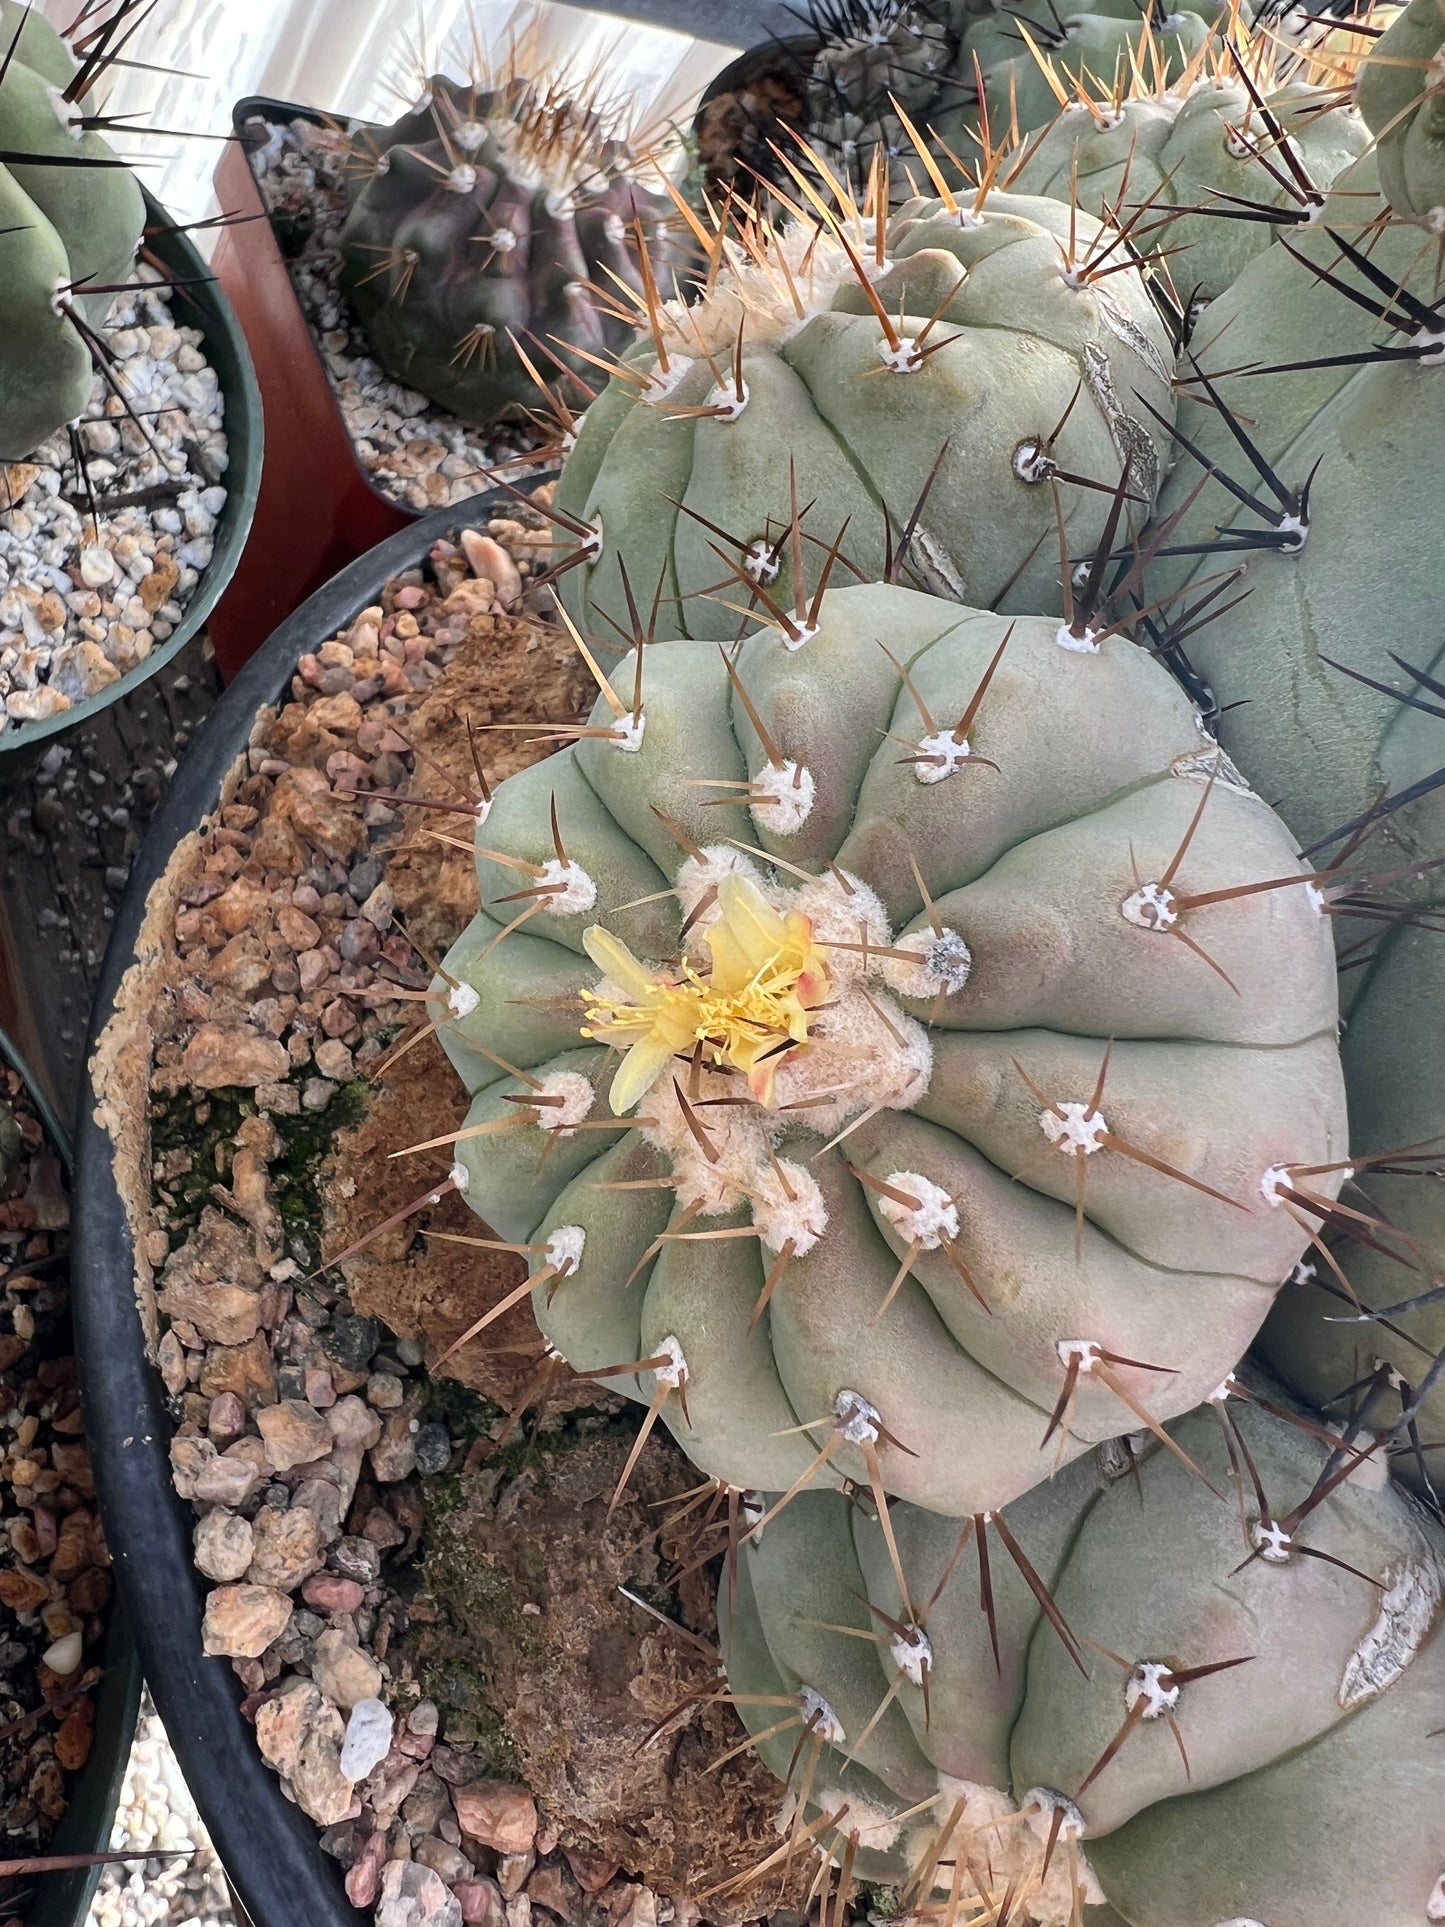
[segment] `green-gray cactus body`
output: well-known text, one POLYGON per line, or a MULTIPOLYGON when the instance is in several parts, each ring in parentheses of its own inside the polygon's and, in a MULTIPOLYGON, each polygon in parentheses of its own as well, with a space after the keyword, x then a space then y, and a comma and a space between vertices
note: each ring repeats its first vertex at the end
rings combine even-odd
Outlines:
MULTIPOLYGON (((1215 388, 1186 384, 1179 431, 1253 498, 1244 504, 1213 479, 1185 510, 1201 466, 1183 454, 1162 496, 1161 513, 1184 510, 1164 545, 1187 553, 1160 563, 1161 588, 1193 572, 1195 586, 1234 564, 1244 596, 1189 641, 1190 654, 1224 709, 1220 732, 1230 753, 1322 865, 1339 859, 1350 831, 1382 797, 1392 803, 1346 868, 1386 878, 1381 894, 1422 904, 1444 900, 1445 790, 1430 781, 1445 760, 1445 733, 1434 698, 1413 673, 1439 680, 1445 657, 1431 557, 1439 553, 1439 502, 1445 498, 1445 285, 1439 278, 1439 242, 1427 224, 1390 218, 1371 154, 1341 175, 1323 217, 1284 248, 1269 248, 1198 321, 1193 351, 1215 388), (1241 447, 1224 410, 1231 411, 1283 489, 1285 501, 1241 447)), ((1438 938, 1336 916, 1344 949, 1372 941, 1343 980, 1355 1001, 1347 1060, 1354 1149, 1365 1160, 1441 1139, 1439 1068, 1445 1048, 1438 938)), ((1333 1274, 1323 1260, 1285 1295, 1264 1337, 1273 1368, 1314 1400, 1336 1399, 1383 1368, 1374 1410, 1408 1407, 1445 1339, 1438 1304, 1394 1315, 1387 1325, 1345 1323, 1354 1307, 1332 1294, 1333 1274)), ((1365 1239, 1341 1244, 1336 1260, 1366 1307, 1393 1307, 1431 1289, 1443 1226, 1435 1180, 1376 1172, 1364 1163, 1355 1202, 1384 1209, 1399 1233, 1385 1237, 1394 1259, 1365 1239)), ((1415 1428, 1424 1447, 1445 1442, 1445 1399, 1438 1386, 1415 1428)), ((1424 1481, 1432 1461, 1404 1448, 1400 1475, 1424 1481)))
POLYGON ((877 143, 894 152, 904 140, 895 105, 919 127, 927 126, 942 105, 951 104, 964 83, 957 72, 958 28, 952 8, 910 0, 864 0, 862 5, 825 6, 816 10, 821 46, 811 68, 808 90, 809 133, 812 143, 850 178, 866 176, 877 143))
POLYGON ((590 531, 588 559, 563 577, 570 610, 584 629, 602 631, 627 610, 619 563, 637 594, 675 596, 685 632, 705 637, 735 636, 754 581, 783 603, 796 593, 789 545, 790 471, 807 518, 802 563, 810 594, 843 527, 843 552, 866 580, 884 575, 888 518, 899 536, 932 478, 909 564, 935 591, 978 606, 1050 611, 1060 607, 1054 473, 1093 479, 1104 491, 1064 485, 1059 493, 1073 554, 1095 547, 1126 461, 1134 497, 1151 501, 1168 436, 1144 403, 1170 420, 1172 347, 1142 280, 1133 269, 1090 279, 1091 251, 1109 247, 1098 223, 1051 200, 992 193, 981 207, 912 201, 887 224, 882 270, 866 223, 843 222, 841 237, 797 219, 750 255, 733 244, 707 298, 690 307, 669 306, 657 338, 637 347, 588 414, 558 485, 556 506, 590 531), (752 581, 729 583, 740 564, 752 581))
MULTIPOLYGON (((1248 218, 1237 203, 1294 212, 1303 222, 1313 206, 1281 157, 1242 84, 1207 78, 1180 91, 1164 90, 1112 102, 1106 98, 1064 109, 1047 129, 1025 143, 1022 164, 1008 177, 1011 190, 1077 200, 1092 214, 1118 209, 1123 220, 1147 202, 1158 212, 1146 218, 1149 247, 1170 251, 1170 271, 1180 292, 1194 299, 1213 299, 1231 284, 1249 261, 1290 225, 1248 218)), ((1358 113, 1324 88, 1289 86, 1268 96, 1269 109, 1312 185, 1322 193, 1369 145, 1369 132, 1358 113)))
POLYGON ((961 1548, 956 1524, 905 1505, 890 1508, 898 1566, 872 1509, 835 1492, 797 1495, 741 1551, 734 1588, 725 1577, 718 1606, 730 1683, 751 1731, 784 1725, 757 1749, 797 1789, 807 1775, 806 1820, 837 1814, 824 1848, 841 1860, 856 1833, 855 1872, 960 1898, 959 1919, 985 1919, 1012 1894, 1011 1920, 1051 1927, 1098 1920, 1138 1927, 1419 1927, 1445 1912, 1445 1808, 1441 1805, 1438 1709, 1445 1682, 1441 1601, 1445 1533, 1368 1459, 1295 1521, 1329 1464, 1328 1447, 1308 1431, 1232 1398, 1169 1427, 1176 1444, 1225 1496, 1218 1496, 1168 1451, 1144 1440, 1140 1456, 1081 1460, 1007 1509, 1005 1523, 1075 1642, 1075 1660, 991 1521, 972 1525, 989 1538, 993 1627, 980 1603, 976 1545, 961 1548), (1271 1510, 1263 1518, 1245 1453, 1271 1510))
POLYGON ((1089 1443, 1196 1404, 1236 1362, 1307 1239, 1280 1192, 1297 1164, 1332 1191, 1345 1150, 1331 942, 1279 820, 1233 776, 1173 681, 1130 641, 1043 618, 1008 620, 878 584, 828 592, 808 633, 754 632, 733 659, 696 640, 646 646, 641 711, 599 702, 588 736, 502 785, 477 833, 483 914, 445 962, 443 1042, 475 1095, 457 1150, 457 1178, 480 1217, 528 1250, 542 1331, 569 1362, 654 1405, 700 1468, 737 1485, 782 1489, 801 1477, 869 1477, 923 1506, 958 1515, 1007 1502, 1089 1443))
POLYGON ((1085 9, 1040 16, 1021 6, 1003 6, 974 24, 964 36, 961 58, 972 75, 975 61, 984 78, 984 100, 995 139, 1014 127, 1024 135, 1048 126, 1061 110, 1060 92, 1071 98, 1080 86, 1090 93, 1129 92, 1136 65, 1146 84, 1165 86, 1179 79, 1207 44, 1219 10, 1205 0, 1183 5, 1158 19, 1131 0, 1093 0, 1085 9), (1053 84, 1040 62, 1047 61, 1053 84))
POLYGON ((516 347, 549 374, 553 355, 585 375, 590 367, 577 348, 601 355, 622 346, 631 329, 607 311, 623 289, 640 290, 635 228, 640 222, 665 280, 668 253, 659 226, 672 204, 646 187, 623 142, 608 136, 596 115, 544 84, 519 79, 485 94, 435 76, 426 102, 390 128, 361 130, 353 142, 356 166, 351 204, 340 236, 344 287, 377 359, 390 374, 466 420, 485 421, 512 405, 536 404, 538 388, 516 347))
POLYGON ((88 104, 66 102, 63 92, 78 70, 65 43, 36 10, 8 4, 0 8, 0 150, 7 158, 0 162, 0 459, 20 460, 86 407, 92 378, 92 355, 67 305, 91 326, 103 319, 112 296, 89 292, 129 280, 144 221, 144 206, 138 183, 99 135, 83 126, 88 104))
POLYGON ((1414 0, 1375 45, 1361 69, 1357 85, 1360 108, 1377 136, 1380 183, 1387 198, 1402 216, 1419 220, 1437 233, 1445 232, 1445 9, 1440 0, 1414 0))

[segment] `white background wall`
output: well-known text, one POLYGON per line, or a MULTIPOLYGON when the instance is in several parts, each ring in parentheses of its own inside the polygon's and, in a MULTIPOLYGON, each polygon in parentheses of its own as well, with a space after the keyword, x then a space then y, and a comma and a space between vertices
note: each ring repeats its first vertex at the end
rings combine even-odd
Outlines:
MULTIPOLYGON (((391 119, 416 96, 418 77, 428 71, 469 72, 474 45, 494 55, 532 34, 543 54, 577 60, 579 71, 602 71, 620 95, 633 97, 640 124, 688 116, 703 86, 734 54, 733 48, 545 0, 327 0, 159 0, 128 50, 137 60, 182 71, 168 76, 132 69, 115 73, 106 102, 108 111, 136 115, 136 123, 212 136, 229 131, 231 103, 248 94, 268 95, 348 116, 391 119)), ((215 139, 115 135, 115 144, 128 159, 145 161, 145 183, 179 220, 194 220, 216 211, 210 184, 219 150, 215 139)), ((81 0, 40 0, 40 11, 62 28, 78 13, 81 0)))

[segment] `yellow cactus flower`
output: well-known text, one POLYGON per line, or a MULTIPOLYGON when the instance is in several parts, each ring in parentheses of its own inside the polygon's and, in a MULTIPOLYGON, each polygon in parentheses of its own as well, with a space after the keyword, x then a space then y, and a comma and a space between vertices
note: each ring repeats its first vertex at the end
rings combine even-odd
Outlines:
POLYGON ((791 1046, 806 1042, 810 1013, 825 1001, 831 989, 821 949, 814 944, 812 919, 796 910, 780 916, 750 879, 734 873, 724 877, 718 887, 719 915, 702 937, 711 957, 711 972, 703 977, 685 957, 679 966, 650 972, 619 939, 599 925, 584 933, 585 951, 623 998, 594 997, 581 1035, 627 1049, 611 1087, 611 1108, 617 1116, 632 1110, 674 1056, 689 1057, 700 1043, 705 1064, 735 1068, 746 1076, 751 1094, 764 1106, 772 1105, 775 1074, 791 1046))

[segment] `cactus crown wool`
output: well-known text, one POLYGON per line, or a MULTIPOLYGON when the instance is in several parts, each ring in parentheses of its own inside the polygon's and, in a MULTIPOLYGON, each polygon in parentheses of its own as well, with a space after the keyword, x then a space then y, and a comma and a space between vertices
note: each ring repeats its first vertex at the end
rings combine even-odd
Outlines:
POLYGON ((117 52, 140 0, 123 0, 102 20, 89 19, 80 58, 35 9, 6 0, 0 6, 0 225, 0 459, 21 460, 85 409, 91 387, 93 359, 104 352, 95 333, 117 288, 130 282, 145 217, 140 187, 97 130, 108 123, 96 110, 91 90, 117 52))
POLYGON ((663 271, 669 258, 663 230, 671 210, 654 169, 626 139, 623 114, 603 97, 601 79, 588 84, 570 71, 521 73, 514 50, 511 72, 465 84, 435 75, 421 104, 389 128, 365 128, 354 137, 353 195, 341 236, 344 286, 378 360, 393 376, 467 419, 481 421, 534 396, 534 361, 576 371, 625 340, 628 324, 613 313, 619 292, 639 288, 636 248, 650 243, 663 271))

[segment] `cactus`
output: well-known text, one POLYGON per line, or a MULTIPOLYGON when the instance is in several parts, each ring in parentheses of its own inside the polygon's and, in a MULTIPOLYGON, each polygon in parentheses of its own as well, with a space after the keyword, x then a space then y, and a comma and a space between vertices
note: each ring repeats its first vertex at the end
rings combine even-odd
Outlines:
POLYGON ((1358 82, 1359 106, 1376 135, 1381 188, 1399 216, 1423 222, 1435 232, 1445 231, 1445 8, 1436 0, 1416 0, 1391 25, 1361 69, 1358 82))
POLYGON ((1054 201, 981 190, 960 202, 937 177, 942 199, 907 203, 882 229, 865 207, 811 220, 796 216, 782 233, 760 224, 735 237, 697 227, 714 266, 701 298, 690 306, 648 297, 638 307, 647 327, 587 416, 557 487, 556 508, 577 539, 564 582, 570 612, 585 630, 622 619, 627 588, 677 598, 682 630, 710 639, 737 635, 736 601, 814 594, 835 536, 865 581, 886 575, 890 541, 917 516, 911 563, 926 586, 977 606, 1056 613, 1060 608, 1054 487, 1061 483, 1068 539, 1076 554, 1094 549, 1127 464, 1133 501, 1152 502, 1172 411, 1172 345, 1138 271, 1120 263, 1101 224, 1054 201), (783 542, 794 499, 815 503, 799 558, 783 542))
POLYGON ((1235 779, 1169 675, 1101 619, 998 618, 883 584, 829 591, 810 622, 756 630, 737 653, 638 636, 630 705, 604 676, 597 710, 574 744, 501 785, 477 829, 482 912, 443 963, 441 1038, 475 1098, 455 1142, 454 1181, 498 1238, 527 1255, 538 1323, 570 1364, 643 1401, 703 1470, 739 1487, 857 1478, 948 1514, 1002 1505, 1091 1442, 1187 1410, 1234 1365, 1311 1234, 1297 1201, 1335 1195, 1345 1154, 1331 949, 1308 878, 1273 813, 1235 779))
POLYGON ((113 289, 131 276, 145 214, 139 185, 100 135, 88 88, 100 64, 93 52, 78 64, 66 43, 36 10, 5 1, 0 7, 0 189, 0 459, 20 460, 84 410, 91 390, 94 328, 105 317, 113 289))
POLYGON ((1194 571, 1194 588, 1225 564, 1239 567, 1242 597, 1190 642, 1192 660, 1222 706, 1222 741, 1320 864, 1342 867, 1339 883, 1327 883, 1353 1003, 1345 1064, 1360 1172, 1352 1206, 1385 1218, 1356 1239, 1341 1220, 1339 1255, 1312 1254, 1264 1332, 1265 1354, 1279 1375, 1320 1405, 1362 1398, 1399 1432, 1400 1476, 1430 1491, 1445 1435, 1445 1388, 1436 1362, 1445 1350, 1445 1320, 1435 1295, 1445 1222, 1439 1206, 1439 1065, 1445 1044, 1438 920, 1445 852, 1445 740, 1437 595, 1428 564, 1400 567, 1400 557, 1430 558, 1438 549, 1438 504, 1445 492, 1445 296, 1435 218, 1421 193, 1429 147, 1411 137, 1430 100, 1402 118, 1397 76, 1413 99, 1445 34, 1436 0, 1419 0, 1379 42, 1379 83, 1362 78, 1360 96, 1382 145, 1339 177, 1321 217, 1257 259, 1199 319, 1178 430, 1186 449, 1161 499, 1160 587, 1194 571), (1351 1294, 1380 1317, 1359 1320, 1351 1294), (1205 463, 1211 478, 1191 503, 1205 463))
POLYGON ((1412 1927, 1445 1916, 1445 1811, 1439 1799, 1438 1711, 1445 1683, 1441 1601, 1445 1532, 1387 1478, 1372 1439, 1336 1439, 1262 1390, 1229 1381, 1205 1409, 1168 1428, 1175 1446, 1234 1498, 1220 1498, 1153 1442, 1079 1461, 993 1519, 957 1525, 906 1504, 893 1507, 889 1534, 864 1503, 837 1493, 806 1492, 744 1543, 718 1603, 731 1692, 762 1756, 790 1786, 794 1842, 805 1830, 848 1874, 900 1884, 905 1907, 951 1909, 954 1919, 1065 1927, 1104 1918, 1118 1927, 1412 1927))
POLYGON ((812 61, 808 84, 808 136, 832 167, 855 179, 865 175, 878 142, 893 156, 908 151, 899 108, 920 128, 951 117, 976 97, 972 72, 960 58, 961 34, 979 6, 929 0, 825 0, 808 8, 807 25, 821 43, 812 61))
POLYGON ((665 268, 669 257, 663 225, 672 203, 644 183, 645 169, 622 138, 617 118, 561 77, 512 78, 479 90, 436 75, 422 104, 389 128, 365 128, 355 136, 353 193, 341 235, 343 285, 375 355, 390 375, 467 420, 482 421, 537 397, 532 365, 543 359, 582 373, 593 357, 622 346, 629 327, 612 313, 620 289, 639 289, 636 251, 639 228, 665 268))
MULTIPOLYGON (((1043 16, 1007 5, 974 24, 964 36, 961 59, 983 76, 982 105, 995 132, 1012 126, 1025 135, 1049 126, 1060 110, 1060 90, 1071 99, 1079 88, 1111 94, 1137 70, 1162 86, 1178 80, 1197 60, 1209 43, 1212 24, 1228 10, 1205 0, 1191 0, 1168 11, 1132 0, 1088 0, 1088 6, 1074 13, 1056 9, 1043 16)), ((961 153, 965 153, 947 122, 939 124, 938 133, 961 153)), ((956 131, 966 133, 967 115, 956 131)))
POLYGON ((1175 285, 1194 299, 1214 299, 1276 235, 1314 219, 1335 177, 1366 150, 1370 135, 1359 115, 1331 89, 1295 83, 1267 90, 1252 78, 1231 78, 1221 58, 1209 75, 1199 59, 1170 87, 1140 82, 1098 99, 1081 89, 1046 130, 1022 142, 1016 162, 1002 177, 1010 191, 1070 198, 1103 217, 1116 208, 1136 233, 1147 229, 1150 244, 1168 252, 1175 285))

